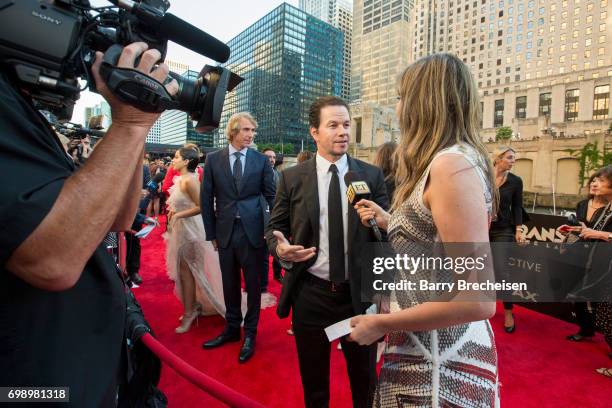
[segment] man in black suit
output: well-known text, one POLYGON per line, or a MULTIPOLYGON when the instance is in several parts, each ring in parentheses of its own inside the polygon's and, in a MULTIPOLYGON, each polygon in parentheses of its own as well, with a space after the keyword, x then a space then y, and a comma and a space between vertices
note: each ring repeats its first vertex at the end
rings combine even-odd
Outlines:
POLYGON ((239 354, 239 362, 243 363, 252 357, 255 349, 255 340, 261 304, 260 276, 265 251, 263 210, 261 196, 265 198, 266 204, 272 207, 275 195, 275 186, 272 169, 266 156, 248 147, 253 141, 257 124, 254 118, 245 111, 234 115, 229 119, 226 132, 230 146, 208 155, 205 164, 201 192, 201 204, 206 236, 218 251, 222 275, 224 297, 226 309, 226 326, 219 336, 203 344, 203 348, 214 348, 229 342, 240 341, 240 326, 243 321, 241 309, 241 286, 240 269, 243 271, 247 295, 247 312, 244 318, 245 339, 239 354))
MULTIPOLYGON (((329 382, 331 346, 324 332, 325 327, 352 316, 362 314, 370 304, 361 300, 361 268, 360 255, 366 242, 374 240, 368 228, 363 227, 355 210, 347 202, 344 175, 349 171, 368 184, 372 193, 371 199, 383 207, 389 207, 382 170, 347 155, 350 130, 350 117, 347 103, 337 97, 322 97, 312 104, 309 115, 310 132, 317 145, 317 155, 312 159, 282 172, 279 182, 276 201, 267 229, 266 236, 270 252, 280 260, 286 271, 277 311, 278 317, 285 318, 293 308, 293 324, 306 406, 319 408, 329 406, 329 382), (291 245, 286 237, 291 237, 291 245)), ((375 360, 376 346, 362 346, 341 338, 342 348, 347 365, 354 407, 369 407, 376 382, 375 360)))

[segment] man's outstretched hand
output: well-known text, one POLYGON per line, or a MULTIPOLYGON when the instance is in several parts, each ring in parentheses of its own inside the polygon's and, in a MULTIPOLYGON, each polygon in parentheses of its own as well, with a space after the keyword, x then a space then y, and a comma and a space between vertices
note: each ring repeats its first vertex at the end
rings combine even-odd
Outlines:
POLYGON ((316 255, 316 247, 305 248, 300 245, 291 245, 288 240, 284 237, 283 233, 279 231, 273 231, 273 235, 277 238, 277 244, 276 251, 279 258, 284 261, 291 262, 303 262, 311 258, 316 255))

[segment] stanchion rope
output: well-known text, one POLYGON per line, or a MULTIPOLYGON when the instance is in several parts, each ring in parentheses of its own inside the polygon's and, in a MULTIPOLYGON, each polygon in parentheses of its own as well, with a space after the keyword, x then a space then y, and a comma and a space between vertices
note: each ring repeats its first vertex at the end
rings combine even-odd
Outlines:
POLYGON ((263 405, 243 395, 212 378, 206 375, 180 358, 169 350, 152 336, 147 332, 141 339, 144 344, 166 364, 187 380, 220 401, 231 407, 242 408, 265 408, 263 405))

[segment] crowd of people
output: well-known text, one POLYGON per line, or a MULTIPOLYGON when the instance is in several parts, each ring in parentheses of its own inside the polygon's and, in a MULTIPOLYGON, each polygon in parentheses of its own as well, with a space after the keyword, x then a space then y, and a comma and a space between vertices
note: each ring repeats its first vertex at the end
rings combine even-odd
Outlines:
MULTIPOLYGON (((373 219, 395 251, 409 254, 417 244, 462 243, 468 255, 484 250, 482 242, 523 242, 520 227, 525 221, 521 179, 510 172, 517 156, 511 147, 501 147, 490 157, 478 133, 480 110, 476 86, 467 66, 455 56, 443 53, 426 56, 407 67, 399 79, 396 112, 402 132, 398 142, 381 145, 373 165, 348 155, 351 121, 348 103, 335 96, 320 96, 309 109, 309 126, 317 151, 300 153, 297 165, 278 172, 275 151, 252 149, 258 123, 252 115, 244 111, 230 117, 225 131, 229 145, 202 158, 197 146, 187 145, 177 150, 170 164, 163 160, 143 162, 144 139, 159 114, 145 113, 120 101, 108 91, 98 73, 101 53, 93 66, 99 92, 108 100, 113 112, 112 126, 78 170, 42 117, 3 72, 1 79, 2 130, 21 137, 0 139, 1 164, 8 174, 20 173, 19 182, 4 183, 1 196, 2 241, 0 332, 1 385, 68 385, 73 406, 114 406, 126 376, 126 286, 100 242, 109 231, 128 231, 127 273, 133 283, 140 283, 138 238, 132 233, 145 223, 155 223, 161 211, 167 211, 166 252, 167 269, 183 308, 175 333, 186 333, 200 315, 220 314, 226 320, 223 332, 201 344, 206 350, 241 341, 238 363, 246 363, 255 355, 260 309, 268 305, 261 295, 267 293, 269 258, 273 257, 273 277, 283 284, 276 311, 279 318, 291 317, 291 332, 295 339, 305 407, 327 407, 330 402, 330 344, 324 328, 350 318, 351 333, 340 338, 354 407, 442 406, 499 407, 498 368, 494 334, 488 319, 495 313, 495 301, 431 302, 416 292, 393 290, 379 304, 363 297, 368 266, 364 260, 365 247, 377 240, 371 229, 373 219), (350 175, 367 184, 371 195, 352 206, 346 198, 350 175), (376 370, 378 341, 387 342, 379 375, 376 370), (78 235, 78 245, 66 245, 78 235)), ((582 240, 612 242, 612 166, 593 174, 590 199, 578 205, 579 227, 560 228, 582 240)), ((169 67, 158 63, 160 53, 138 42, 126 47, 117 63, 164 82, 169 67)), ((612 339, 609 302, 596 304, 596 321, 609 343, 612 339)), ((427 279, 432 272, 424 268, 414 271, 396 271, 395 281, 427 279)), ((596 326, 587 316, 571 340, 580 341, 593 335, 596 326)), ((517 328, 511 303, 505 303, 504 331, 511 334, 517 328)), ((584 317, 592 307, 577 302, 577 314, 584 317)), ((175 80, 165 85, 171 94, 177 91, 175 80)), ((454 280, 451 274, 436 276, 442 282, 454 280)), ((597 372, 610 378, 612 369, 600 368, 597 372)))

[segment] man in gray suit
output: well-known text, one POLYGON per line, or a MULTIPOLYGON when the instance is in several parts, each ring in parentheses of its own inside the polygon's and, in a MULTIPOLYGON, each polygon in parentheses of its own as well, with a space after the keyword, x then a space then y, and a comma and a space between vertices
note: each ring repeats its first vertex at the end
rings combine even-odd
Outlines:
POLYGON ((203 344, 204 348, 214 348, 229 342, 240 341, 240 326, 243 321, 241 309, 241 282, 240 271, 243 271, 247 296, 247 312, 244 318, 244 327, 245 339, 239 354, 239 362, 244 363, 253 356, 261 302, 260 276, 265 254, 264 241, 264 211, 261 197, 265 198, 265 204, 272 207, 275 194, 275 186, 273 172, 266 156, 248 147, 253 142, 257 121, 248 113, 242 112, 234 115, 229 119, 226 132, 230 146, 208 155, 205 164, 201 192, 201 208, 207 240, 211 241, 218 251, 223 283, 223 289, 226 308, 226 326, 219 336, 203 344))

